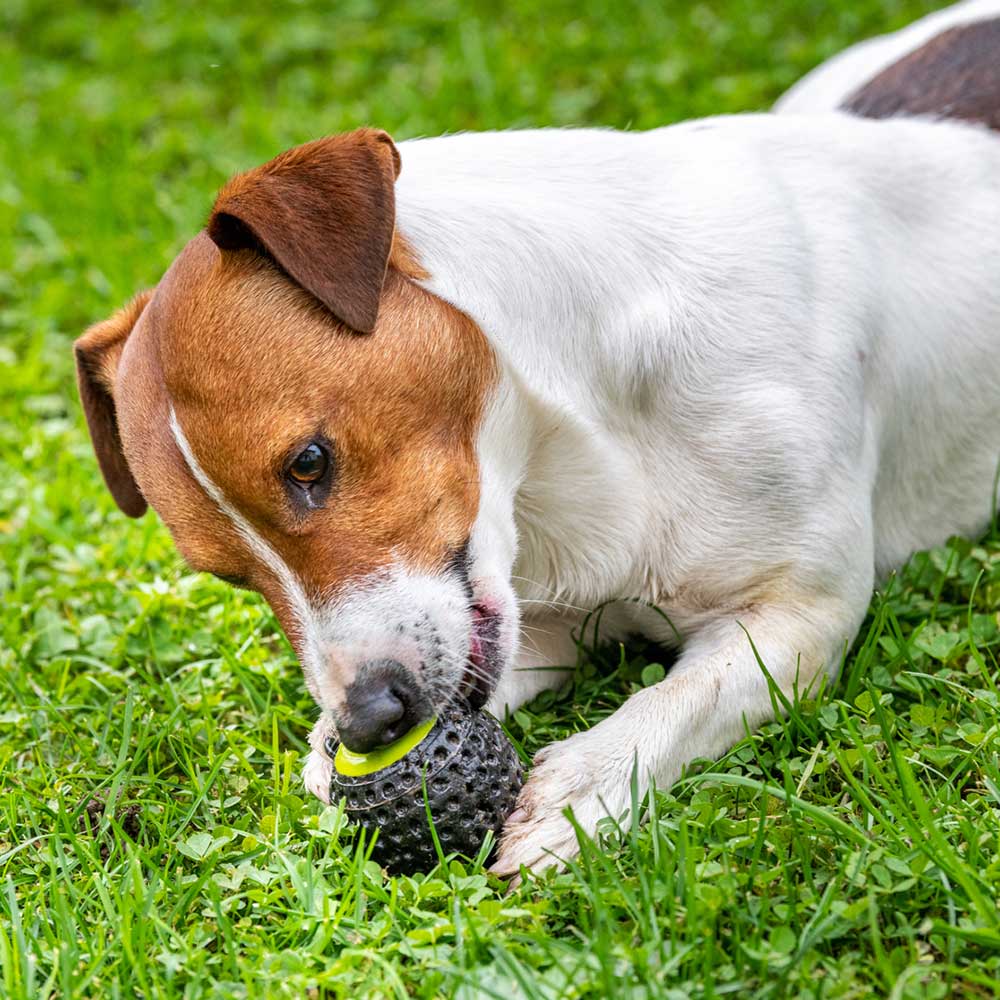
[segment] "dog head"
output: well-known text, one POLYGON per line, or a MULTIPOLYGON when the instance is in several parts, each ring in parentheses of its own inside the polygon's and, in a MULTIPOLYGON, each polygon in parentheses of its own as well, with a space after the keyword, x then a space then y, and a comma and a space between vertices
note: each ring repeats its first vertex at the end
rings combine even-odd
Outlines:
POLYGON ((139 517, 150 504, 163 519, 189 565, 265 595, 299 656, 310 691, 352 749, 364 750, 390 742, 459 693, 481 705, 512 652, 516 610, 508 582, 479 573, 481 536, 478 434, 497 379, 497 363, 482 331, 470 318, 419 286, 420 268, 394 231, 394 182, 399 170, 399 154, 386 133, 364 129, 301 146, 231 181, 218 196, 206 229, 183 250, 156 288, 84 334, 75 347, 82 402, 104 478, 123 512, 139 517))

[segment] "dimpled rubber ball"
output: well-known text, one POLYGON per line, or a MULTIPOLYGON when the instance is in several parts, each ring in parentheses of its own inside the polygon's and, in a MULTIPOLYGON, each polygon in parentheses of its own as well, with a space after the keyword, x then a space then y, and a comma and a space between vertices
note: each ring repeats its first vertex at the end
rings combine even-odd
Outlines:
POLYGON ((405 874, 429 870, 439 862, 427 816, 428 803, 443 854, 455 852, 475 858, 488 831, 498 835, 514 804, 523 783, 523 771, 518 755, 495 719, 485 713, 452 706, 442 711, 438 718, 421 725, 395 743, 366 755, 355 754, 341 744, 335 754, 330 801, 343 800, 349 817, 370 832, 379 831, 371 857, 392 873, 405 874))

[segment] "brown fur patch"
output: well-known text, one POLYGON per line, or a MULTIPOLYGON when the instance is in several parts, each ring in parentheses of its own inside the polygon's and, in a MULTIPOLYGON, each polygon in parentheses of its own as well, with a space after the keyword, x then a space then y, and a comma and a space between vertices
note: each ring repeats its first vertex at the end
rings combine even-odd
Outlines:
POLYGON ((852 95, 843 105, 844 109, 865 117, 884 118, 900 115, 930 115, 985 124, 994 129, 1000 129, 1000 18, 957 26, 945 31, 883 71, 852 95))
POLYGON ((281 588, 190 474, 171 436, 168 413, 171 405, 203 470, 281 556, 311 597, 330 597, 355 579, 398 558, 417 571, 439 568, 467 538, 478 509, 479 489, 475 444, 485 400, 495 379, 495 361, 484 335, 469 318, 390 267, 375 329, 363 337, 339 322, 268 259, 251 250, 220 252, 204 234, 188 245, 165 277, 124 350, 115 388, 124 451, 142 492, 170 528, 181 551, 194 567, 243 580, 266 595, 294 644, 298 630, 281 588), (316 437, 332 442, 336 467, 332 490, 321 509, 311 510, 296 502, 283 477, 288 459, 316 437))

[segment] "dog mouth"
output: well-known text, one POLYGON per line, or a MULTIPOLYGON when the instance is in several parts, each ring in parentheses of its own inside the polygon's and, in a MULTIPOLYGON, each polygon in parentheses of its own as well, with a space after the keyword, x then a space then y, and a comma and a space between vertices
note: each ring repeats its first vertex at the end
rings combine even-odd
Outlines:
POLYGON ((500 667, 500 654, 499 637, 501 621, 499 612, 482 603, 475 603, 470 606, 471 624, 468 660, 460 684, 460 693, 475 710, 481 708, 491 695, 499 679, 500 667))

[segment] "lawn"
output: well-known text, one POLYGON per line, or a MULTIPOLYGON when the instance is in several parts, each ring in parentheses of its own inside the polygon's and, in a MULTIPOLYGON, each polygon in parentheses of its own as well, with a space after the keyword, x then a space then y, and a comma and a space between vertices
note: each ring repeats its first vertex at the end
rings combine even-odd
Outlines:
MULTIPOLYGON (((288 646, 263 602, 185 569, 153 514, 136 523, 119 514, 102 485, 74 392, 71 339, 157 277, 204 220, 215 191, 227 176, 317 135, 373 122, 400 138, 470 128, 583 124, 644 128, 701 114, 765 108, 806 69, 853 41, 903 24, 933 7, 925 0, 718 0, 714 3, 443 0, 262 4, 5 0, 0 18, 0 873, 0 997, 500 997, 992 997, 1000 993, 1000 923, 994 891, 1000 872, 999 534, 922 554, 880 591, 837 685, 649 802, 642 821, 610 825, 567 872, 531 880, 512 893, 474 864, 454 861, 423 877, 390 879, 363 856, 341 814, 307 797, 297 776, 315 711, 288 646)), ((509 719, 509 731, 526 753, 599 719, 639 686, 662 675, 655 648, 606 646, 582 650, 575 682, 509 719)))

